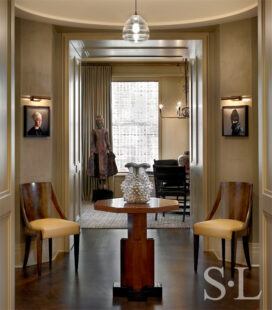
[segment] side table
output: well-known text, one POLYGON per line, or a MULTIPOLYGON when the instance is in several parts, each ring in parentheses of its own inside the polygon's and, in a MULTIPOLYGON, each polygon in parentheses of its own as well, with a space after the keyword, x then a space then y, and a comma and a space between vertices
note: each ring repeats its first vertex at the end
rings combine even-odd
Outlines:
POLYGON ((101 200, 96 202, 94 206, 95 210, 118 213, 128 213, 128 238, 124 239, 121 239, 121 283, 115 282, 113 288, 113 296, 127 297, 131 300, 146 300, 147 297, 162 297, 162 284, 154 282, 154 239, 150 238, 147 238, 147 213, 153 213, 166 212, 172 210, 178 210, 179 206, 177 201, 157 198, 152 198, 145 204, 129 204, 125 202, 123 198, 114 198, 116 199, 101 200))

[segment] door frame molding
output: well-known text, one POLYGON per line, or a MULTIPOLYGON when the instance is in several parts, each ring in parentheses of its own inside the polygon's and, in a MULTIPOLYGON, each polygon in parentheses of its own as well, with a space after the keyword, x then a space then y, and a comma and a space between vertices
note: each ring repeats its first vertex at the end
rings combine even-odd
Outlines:
MULTIPOLYGON (((202 130, 203 148, 202 152, 203 156, 202 161, 202 191, 203 195, 202 202, 202 215, 203 219, 208 213, 209 207, 211 205, 213 197, 214 186, 210 186, 210 184, 215 184, 215 180, 214 175, 211 171, 211 164, 213 161, 214 154, 210 151, 208 145, 210 144, 208 135, 209 131, 208 126, 208 107, 207 102, 212 100, 217 101, 211 89, 208 66, 211 60, 209 56, 209 32, 191 32, 177 31, 173 32, 167 31, 159 31, 151 34, 151 39, 161 39, 198 40, 202 40, 202 58, 203 70, 202 74, 203 82, 203 109, 202 130)), ((60 188, 61 193, 57 193, 58 196, 63 198, 61 202, 65 207, 65 212, 68 217, 70 195, 69 190, 69 103, 69 46, 70 40, 120 40, 120 32, 92 31, 93 32, 74 33, 65 32, 61 33, 62 57, 62 66, 61 97, 62 104, 58 104, 62 109, 62 119, 60 120, 62 133, 66 133, 63 137, 64 141, 60 149, 61 153, 59 157, 62 159, 57 173, 63 176, 62 186, 60 188)), ((208 248, 208 239, 204 244, 204 250, 208 248)), ((215 32, 213 28, 211 32, 215 32)))
POLYGON ((260 0, 258 8, 258 89, 258 116, 259 148, 259 229, 260 241, 259 239, 260 247, 260 287, 262 291, 261 302, 260 309, 268 309, 272 301, 270 292, 269 281, 271 285, 272 272, 270 267, 270 275, 268 272, 269 261, 268 260, 269 256, 268 251, 271 240, 268 235, 269 229, 271 232, 272 222, 272 212, 271 207, 272 192, 267 185, 267 173, 271 172, 267 166, 268 144, 269 143, 267 135, 268 123, 268 119, 264 116, 268 115, 267 107, 269 103, 268 100, 267 91, 269 82, 267 77, 266 68, 271 64, 267 61, 269 51, 266 46, 266 36, 267 38, 266 29, 266 0, 260 0))
POLYGON ((5 270, 5 274, 1 275, 2 277, 0 286, 6 294, 4 300, 0 300, 0 308, 5 307, 8 309, 14 309, 15 305, 15 279, 14 275, 15 255, 15 188, 14 184, 15 174, 15 99, 14 76, 14 48, 15 40, 14 33, 15 27, 14 4, 14 0, 6 0, 1 3, 1 15, 2 19, 1 26, 1 56, 6 62, 6 67, 1 68, 1 80, 3 88, 1 95, 1 113, 6 119, 6 125, 1 134, 3 138, 1 146, 2 150, 1 154, 6 153, 3 157, 1 156, 2 163, 6 164, 6 171, 2 172, 1 179, 0 206, 0 221, 3 234, 2 235, 1 245, 3 245, 1 256, 1 270, 5 270))

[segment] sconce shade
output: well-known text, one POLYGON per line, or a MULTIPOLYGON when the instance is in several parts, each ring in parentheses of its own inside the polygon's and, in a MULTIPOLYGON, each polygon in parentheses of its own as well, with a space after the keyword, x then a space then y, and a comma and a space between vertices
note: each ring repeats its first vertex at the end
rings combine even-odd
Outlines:
POLYGON ((240 96, 233 96, 221 97, 221 100, 229 100, 236 101, 240 101, 244 98, 243 97, 239 95, 240 96))
POLYGON ((30 101, 37 101, 38 102, 42 100, 51 100, 51 97, 49 96, 36 96, 32 95, 31 97, 30 95, 30 101))
POLYGON ((145 41, 149 39, 149 28, 147 24, 143 18, 139 15, 134 14, 126 22, 123 28, 123 39, 127 41, 134 42, 140 42, 145 41))

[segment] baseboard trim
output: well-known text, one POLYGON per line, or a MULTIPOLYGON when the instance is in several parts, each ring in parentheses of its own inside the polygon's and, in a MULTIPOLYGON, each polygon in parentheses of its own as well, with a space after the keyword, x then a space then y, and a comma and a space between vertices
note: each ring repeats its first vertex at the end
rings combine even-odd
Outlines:
MULTIPOLYGON (((259 267, 260 265, 260 247, 259 243, 249 243, 249 250, 251 263, 252 267, 259 267)), ((221 239, 215 239, 211 241, 213 242, 209 242, 209 251, 214 253, 218 260, 222 260, 222 256, 221 239)), ((239 264, 247 266, 246 262, 243 249, 243 245, 242 241, 238 240, 237 242, 236 263, 239 264)), ((230 240, 226 240, 226 255, 225 259, 227 262, 231 262, 231 242, 230 240)))
MULTIPOLYGON (((25 243, 19 243, 15 245, 15 268, 21 268, 23 267, 23 263, 25 250, 25 243)), ((52 253, 52 261, 56 260, 57 255, 61 253, 66 253, 68 252, 64 250, 63 244, 63 240, 59 239, 54 239, 52 253)), ((32 266, 37 264, 36 253, 36 243, 34 239, 31 243, 31 247, 28 261, 27 266, 32 266)), ((50 262, 49 261, 49 255, 48 242, 43 242, 43 246, 42 253, 43 251, 42 263, 50 262)))

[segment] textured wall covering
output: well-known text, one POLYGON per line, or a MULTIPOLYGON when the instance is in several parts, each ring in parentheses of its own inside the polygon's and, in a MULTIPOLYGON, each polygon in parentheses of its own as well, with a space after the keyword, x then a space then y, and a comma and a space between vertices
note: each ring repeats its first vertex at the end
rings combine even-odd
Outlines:
MULTIPOLYGON (((45 100, 38 103, 34 103, 21 97, 28 95, 42 95, 52 97, 52 62, 53 26, 51 25, 28 21, 21 19, 16 19, 16 28, 15 47, 16 51, 15 70, 16 81, 15 79, 16 99, 15 105, 16 113, 16 165, 15 178, 16 200, 16 248, 23 240, 23 235, 20 216, 19 199, 19 184, 38 181, 51 181, 52 173, 52 137, 40 138, 25 138, 23 135, 23 105, 29 105, 52 106, 51 101, 45 100)), ((20 257, 16 257, 16 264, 20 263, 20 257)), ((51 123, 51 135, 52 133, 52 121, 51 123)), ((51 120, 52 118, 52 108, 51 110, 51 120)))
POLYGON ((258 143, 258 114, 257 81, 257 19, 249 19, 237 22, 224 24, 220 26, 220 96, 241 95, 248 95, 252 97, 252 100, 245 102, 239 102, 240 105, 246 104, 249 105, 249 137, 222 137, 221 128, 221 118, 222 106, 227 105, 234 105, 238 103, 231 101, 223 101, 217 107, 217 122, 216 145, 217 153, 216 166, 217 182, 224 181, 245 181, 253 184, 254 199, 253 220, 253 241, 258 241, 258 143))

